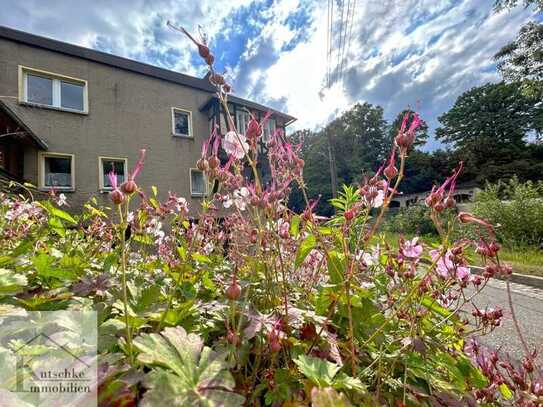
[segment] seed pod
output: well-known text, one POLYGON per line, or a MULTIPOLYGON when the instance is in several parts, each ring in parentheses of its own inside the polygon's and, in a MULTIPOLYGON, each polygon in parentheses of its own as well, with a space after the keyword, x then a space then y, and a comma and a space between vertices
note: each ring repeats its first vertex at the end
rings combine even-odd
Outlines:
POLYGON ((227 341, 234 346, 238 346, 240 342, 240 339, 236 332, 229 330, 226 337, 227 341))
POLYGON ((355 214, 355 208, 352 208, 344 212, 344 216, 346 220, 346 221, 350 221, 354 218, 355 214))
POLYGON ((197 168, 202 171, 206 171, 208 168, 208 163, 206 159, 204 158, 200 158, 197 162, 197 168))
POLYGON ((444 201, 444 203, 445 207, 451 209, 455 207, 456 206, 456 202, 455 199, 449 196, 444 201))
POLYGON ((198 50, 200 56, 205 59, 210 55, 211 55, 210 52, 209 48, 204 44, 197 44, 198 50))
POLYGON ((398 173, 398 169, 391 163, 384 169, 384 174, 387 179, 391 180, 396 177, 398 173))
POLYGON ((225 84, 225 80, 223 76, 215 73, 210 76, 210 82, 215 85, 223 85, 225 84))
POLYGON ((205 57, 204 58, 206 63, 210 66, 212 66, 214 62, 214 55, 211 53, 210 53, 205 57))
POLYGON ((118 189, 116 189, 110 192, 110 198, 115 205, 120 205, 124 200, 124 194, 118 189))
POLYGON ((226 83, 223 86, 223 92, 227 93, 231 93, 232 92, 232 88, 230 84, 226 83))
POLYGON ((134 193, 137 189, 138 188, 136 183, 135 182, 135 181, 129 179, 129 180, 124 182, 120 187, 122 192, 127 193, 125 194, 130 194, 134 193))
POLYGON ((230 285, 226 290, 226 297, 230 300, 234 301, 239 299, 241 295, 241 288, 236 279, 235 275, 230 285))
POLYGON ((210 169, 215 169, 220 166, 220 161, 217 156, 213 155, 215 156, 210 157, 208 163, 210 169))

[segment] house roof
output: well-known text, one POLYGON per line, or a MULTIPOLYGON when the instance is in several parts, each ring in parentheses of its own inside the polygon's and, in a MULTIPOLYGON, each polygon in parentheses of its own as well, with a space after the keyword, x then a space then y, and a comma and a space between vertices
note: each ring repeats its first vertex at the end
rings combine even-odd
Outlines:
POLYGON ((43 150, 47 150, 48 146, 46 142, 36 135, 25 123, 22 119, 18 117, 16 113, 9 107, 9 105, 2 100, 0 100, 0 112, 3 112, 20 127, 23 131, 25 135, 29 136, 31 140, 35 143, 37 147, 43 150))
MULTIPOLYGON (((228 95, 228 102, 230 102, 248 107, 250 109, 258 110, 262 112, 267 112, 269 111, 273 113, 281 116, 286 119, 285 127, 296 120, 294 117, 276 110, 254 102, 244 99, 238 97, 234 95, 228 95)), ((199 111, 206 111, 211 107, 212 103, 218 100, 218 96, 214 95, 204 104, 200 107, 199 111)))
MULTIPOLYGON (((163 80, 211 93, 215 93, 216 89, 208 80, 207 76, 203 78, 199 78, 184 74, 172 71, 152 65, 99 51, 40 36, 17 30, 0 25, 0 38, 3 38, 28 45, 88 60, 163 80)), ((242 98, 234 96, 228 97, 234 102, 256 109, 265 111, 270 110, 286 118, 290 122, 295 120, 293 117, 281 112, 266 107, 242 98)))

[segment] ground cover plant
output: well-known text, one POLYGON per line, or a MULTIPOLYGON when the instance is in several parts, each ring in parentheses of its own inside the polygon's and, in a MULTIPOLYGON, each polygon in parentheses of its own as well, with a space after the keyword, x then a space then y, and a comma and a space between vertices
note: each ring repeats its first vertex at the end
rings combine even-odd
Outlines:
POLYGON ((454 214, 453 192, 462 164, 427 199, 431 219, 440 237, 436 245, 400 238, 393 246, 379 234, 385 213, 400 184, 420 120, 417 114, 407 113, 394 140, 389 157, 376 174, 364 178, 358 187, 344 187, 340 197, 332 201, 337 214, 325 219, 313 213, 317 202, 306 200, 304 212, 295 214, 286 207, 286 199, 295 185, 304 193, 303 160, 297 155, 301 147, 277 130, 266 146, 272 181, 263 183, 258 168, 263 150, 258 147, 264 123, 251 119, 245 135, 238 132, 228 110, 229 87, 223 76, 213 70, 213 55, 204 42, 189 36, 210 68, 210 81, 215 85, 230 128, 223 136, 215 128, 203 148, 198 167, 205 172, 210 184, 220 181, 221 190, 203 201, 196 220, 191 218, 186 200, 171 193, 161 202, 155 189, 144 191, 137 185, 139 172, 145 171, 145 150, 127 180, 118 186, 116 174, 111 173, 111 208, 101 207, 91 200, 77 216, 67 212, 62 194, 40 202, 7 193, 0 197, 0 313, 29 310, 92 309, 99 310, 99 405, 238 406, 382 406, 436 406, 499 405, 508 401, 523 406, 537 406, 543 402, 543 379, 533 350, 526 348, 525 358, 517 363, 493 351, 483 349, 469 337, 499 329, 502 309, 478 309, 470 302, 494 276, 510 274, 510 268, 501 263, 493 225, 468 213, 454 214), (480 276, 471 274, 464 254, 472 246, 485 263, 485 272, 480 276), (479 232, 475 239, 451 239, 459 224, 474 224, 479 232), (220 149, 228 156, 226 162, 219 159, 220 149), (461 310, 470 312, 469 322, 461 310))

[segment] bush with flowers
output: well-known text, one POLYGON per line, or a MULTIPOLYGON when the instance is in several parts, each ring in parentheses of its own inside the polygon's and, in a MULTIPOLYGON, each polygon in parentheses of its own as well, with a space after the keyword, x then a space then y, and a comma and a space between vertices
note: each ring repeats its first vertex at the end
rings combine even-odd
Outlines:
POLYGON ((303 161, 298 155, 300 147, 278 130, 266 144, 272 181, 264 184, 257 169, 263 152, 258 146, 264 123, 251 118, 245 135, 238 132, 228 111, 229 84, 213 68, 213 56, 206 44, 191 37, 211 70, 210 78, 228 118, 229 132, 223 136, 213 131, 197 164, 211 182, 220 181, 221 191, 203 201, 196 220, 190 218, 186 200, 172 193, 162 202, 155 191, 143 191, 137 184, 138 173, 144 170, 145 151, 125 182, 117 186, 115 174, 111 174, 111 209, 90 201, 79 216, 63 211, 63 197, 39 202, 14 195, 2 194, 0 210, 0 313, 24 310, 94 309, 99 311, 99 406, 190 406, 438 406, 499 405, 510 401, 522 406, 537 406, 543 403, 543 378, 534 353, 525 345, 526 356, 519 364, 480 346, 470 338, 498 328, 503 312, 499 309, 479 309, 471 302, 493 277, 512 272, 501 262, 492 224, 467 213, 455 214, 453 194, 461 166, 428 196, 429 216, 439 233, 440 245, 430 248, 415 238, 390 245, 379 232, 387 209, 400 184, 419 121, 418 115, 407 117, 393 143, 391 157, 373 177, 364 179, 357 187, 346 186, 333 204, 337 214, 323 219, 313 212, 316 202, 307 199, 304 213, 291 213, 285 202, 294 184, 304 191, 303 161), (472 245, 487 263, 483 275, 471 274, 464 252, 472 245), (473 224, 480 230, 476 240, 451 240, 458 224, 473 224), (229 160, 218 159, 221 147, 229 160))

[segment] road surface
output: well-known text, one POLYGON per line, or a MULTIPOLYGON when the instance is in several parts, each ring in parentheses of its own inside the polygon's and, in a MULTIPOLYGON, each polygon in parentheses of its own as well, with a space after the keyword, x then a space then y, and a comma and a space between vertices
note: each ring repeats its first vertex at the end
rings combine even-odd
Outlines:
MULTIPOLYGON (((521 343, 515 329, 510 310, 505 282, 492 279, 474 301, 475 305, 482 310, 486 307, 502 307, 504 314, 502 325, 489 335, 478 338, 481 343, 500 350, 500 352, 509 354, 513 360, 520 361, 524 355, 521 343)), ((526 341, 531 351, 536 347, 540 353, 538 360, 543 361, 543 325, 543 290, 519 284, 511 283, 511 291, 515 314, 520 325, 526 341)))

